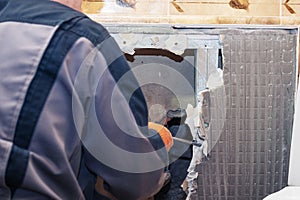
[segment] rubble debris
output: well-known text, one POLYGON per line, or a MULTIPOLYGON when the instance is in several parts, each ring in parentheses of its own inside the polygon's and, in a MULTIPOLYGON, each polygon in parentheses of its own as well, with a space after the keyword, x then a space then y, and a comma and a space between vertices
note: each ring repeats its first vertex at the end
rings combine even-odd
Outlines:
POLYGON ((217 102, 215 97, 223 97, 225 94, 224 82, 223 77, 223 71, 221 68, 217 68, 210 73, 206 82, 207 88, 198 92, 197 97, 198 104, 194 111, 198 113, 198 117, 195 126, 197 130, 194 135, 194 140, 201 143, 202 141, 202 146, 200 147, 193 145, 193 157, 190 165, 188 169, 188 174, 186 180, 182 186, 187 194, 186 200, 198 199, 198 172, 200 167, 211 158, 211 152, 213 148, 216 144, 219 139, 221 131, 223 128, 225 117, 225 102, 223 98, 217 98, 217 102), (219 130, 214 133, 212 131, 211 120, 218 114, 218 123, 214 125, 216 130, 219 130), (212 109, 212 107, 217 109, 212 109))
POLYGON ((201 147, 193 145, 193 156, 190 165, 188 169, 188 174, 182 186, 184 190, 187 194, 187 200, 194 199, 193 196, 196 195, 198 186, 197 183, 198 171, 197 173, 196 167, 201 163, 207 159, 208 153, 208 143, 207 138, 208 140, 207 134, 208 126, 207 128, 205 124, 209 124, 209 117, 205 117, 205 115, 209 115, 208 111, 207 110, 209 106, 209 99, 207 98, 210 98, 209 91, 208 89, 201 91, 198 107, 199 106, 197 109, 199 113, 198 125, 196 134, 194 136, 194 141, 198 143, 202 143, 201 147))

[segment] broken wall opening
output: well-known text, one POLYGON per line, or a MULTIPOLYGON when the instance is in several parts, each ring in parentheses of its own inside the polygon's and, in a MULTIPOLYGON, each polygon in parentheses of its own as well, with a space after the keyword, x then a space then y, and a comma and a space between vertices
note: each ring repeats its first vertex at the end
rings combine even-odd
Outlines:
POLYGON ((196 136, 199 131, 205 135, 207 144, 206 149, 194 148, 195 171, 191 174, 191 182, 188 199, 260 199, 286 186, 287 182, 290 146, 292 129, 297 75, 297 53, 298 29, 293 27, 246 27, 224 26, 220 27, 174 26, 155 26, 130 25, 118 28, 113 26, 108 27, 123 51, 130 55, 134 55, 135 51, 141 51, 131 58, 131 67, 137 70, 137 76, 147 83, 143 89, 148 100, 148 107, 166 105, 161 108, 152 108, 157 110, 175 107, 179 104, 188 105, 176 95, 186 92, 186 88, 174 88, 170 85, 177 85, 177 79, 169 75, 164 77, 164 68, 173 69, 174 63, 180 64, 182 61, 176 59, 181 57, 194 67, 194 76, 187 78, 187 87, 191 87, 194 92, 194 98, 189 98, 188 102, 191 103, 189 123, 196 136), (173 84, 167 85, 161 80, 169 80, 173 84), (169 100, 168 96, 176 97, 174 102, 169 100), (165 50, 174 57, 167 56, 165 50))

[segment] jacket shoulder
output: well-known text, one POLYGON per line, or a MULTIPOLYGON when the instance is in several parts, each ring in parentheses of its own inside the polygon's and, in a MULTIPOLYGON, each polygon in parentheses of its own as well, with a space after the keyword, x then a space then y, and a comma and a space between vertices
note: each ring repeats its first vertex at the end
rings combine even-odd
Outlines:
POLYGON ((107 39, 111 37, 108 31, 100 24, 94 21, 87 17, 84 17, 80 20, 79 20, 77 24, 72 29, 72 31, 79 35, 83 37, 85 37, 91 41, 95 46, 107 39))

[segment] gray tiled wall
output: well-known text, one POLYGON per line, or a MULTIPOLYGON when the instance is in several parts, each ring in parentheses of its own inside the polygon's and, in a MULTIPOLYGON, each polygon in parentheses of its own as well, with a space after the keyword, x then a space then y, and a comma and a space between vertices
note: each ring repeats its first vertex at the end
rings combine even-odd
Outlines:
POLYGON ((260 30, 249 30, 225 31, 223 41, 224 75, 224 92, 219 88, 210 91, 210 126, 208 130, 211 137, 219 131, 220 137, 210 153, 209 160, 199 165, 198 190, 195 199, 207 200, 226 199, 261 199, 267 195, 284 187, 287 183, 289 152, 293 120, 296 74, 296 66, 297 30, 260 30), (220 115, 217 108, 221 106, 225 106, 224 124, 219 125, 220 115))

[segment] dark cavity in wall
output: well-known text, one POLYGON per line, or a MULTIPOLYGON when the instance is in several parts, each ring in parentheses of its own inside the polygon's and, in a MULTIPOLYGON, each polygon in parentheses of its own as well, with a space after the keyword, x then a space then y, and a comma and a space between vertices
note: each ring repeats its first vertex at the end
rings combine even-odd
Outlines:
POLYGON ((146 98, 150 120, 161 123, 163 122, 163 118, 168 110, 179 108, 179 107, 186 108, 188 104, 195 105, 195 69, 193 64, 194 60, 194 55, 193 50, 187 50, 181 55, 177 55, 170 51, 163 49, 152 49, 147 48, 143 49, 135 49, 135 53, 133 55, 125 54, 125 56, 137 77, 138 81, 141 82, 141 88, 146 98), (146 83, 142 83, 147 77, 154 80, 146 83), (180 75, 181 79, 175 78, 174 74, 180 75), (186 84, 181 84, 182 81, 188 83, 188 88, 186 84), (135 73, 136 69, 139 73, 135 73))

